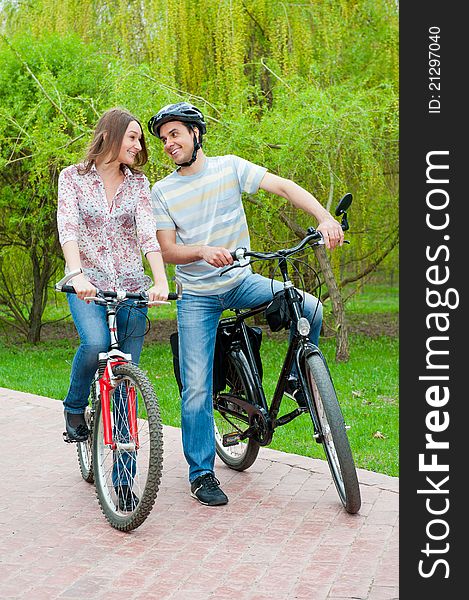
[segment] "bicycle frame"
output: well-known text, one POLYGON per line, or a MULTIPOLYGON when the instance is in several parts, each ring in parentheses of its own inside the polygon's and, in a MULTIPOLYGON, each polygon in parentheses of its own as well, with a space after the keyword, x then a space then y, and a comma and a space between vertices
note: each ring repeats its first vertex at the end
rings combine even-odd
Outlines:
MULTIPOLYGON (((101 400, 102 412, 104 443, 113 449, 117 449, 117 444, 113 438, 111 418, 110 399, 110 391, 114 389, 118 384, 113 375, 113 366, 125 363, 131 361, 131 355, 120 351, 117 336, 116 316, 117 310, 116 303, 111 305, 106 304, 106 310, 108 326, 111 338, 108 352, 99 353, 98 358, 98 366, 99 378, 97 384, 97 397, 101 400)), ((127 396, 127 406, 129 426, 129 435, 131 440, 134 440, 129 444, 124 444, 125 448, 121 448, 130 451, 138 449, 139 445, 138 442, 137 411, 135 390, 131 389, 127 396)))
MULTIPOLYGON (((257 365, 245 321, 249 318, 263 311, 267 305, 263 305, 249 310, 235 310, 235 317, 228 317, 220 321, 221 327, 232 325, 239 331, 243 350, 250 368, 258 395, 260 411, 255 411, 263 419, 265 432, 260 444, 264 446, 270 444, 275 428, 286 424, 307 410, 299 407, 277 419, 286 387, 289 374, 294 363, 296 364, 298 374, 308 402, 312 406, 312 400, 308 395, 307 387, 304 380, 302 358, 314 353, 321 354, 319 348, 308 339, 309 325, 302 334, 299 329, 299 322, 304 328, 306 320, 302 313, 301 301, 289 277, 286 259, 280 259, 279 263, 284 283, 284 294, 290 310, 291 321, 296 327, 288 347, 269 407, 257 365)), ((314 409, 312 413, 315 430, 318 431, 318 425, 314 409)), ((231 349, 238 351, 239 340, 235 340, 231 349)), ((245 438, 251 433, 250 428, 245 433, 245 438)))
MULTIPOLYGON (((296 290, 288 274, 289 258, 299 252, 308 244, 314 246, 325 243, 321 232, 310 226, 305 237, 295 247, 271 252, 256 252, 240 247, 230 253, 234 264, 223 270, 222 274, 233 268, 248 266, 253 260, 276 260, 283 278, 283 290, 273 294, 273 302, 250 310, 235 310, 235 317, 220 320, 222 348, 226 354, 226 392, 214 394, 215 424, 216 453, 229 468, 242 471, 250 467, 258 457, 259 447, 270 444, 276 428, 290 422, 300 414, 308 413, 312 421, 312 438, 323 446, 332 477, 341 501, 347 512, 355 514, 361 506, 360 488, 347 433, 347 429, 327 363, 319 348, 309 340, 311 324, 303 314, 301 294, 296 290), (290 327, 290 339, 270 405, 268 405, 259 372, 261 368, 246 320, 267 307, 266 316, 272 331, 290 327), (280 407, 285 394, 296 399, 297 408, 279 418, 280 407), (296 371, 295 381, 290 381, 292 366, 296 371)), ((342 231, 349 229, 346 213, 352 199, 351 194, 345 194, 336 209, 336 216, 342 215, 342 231)))

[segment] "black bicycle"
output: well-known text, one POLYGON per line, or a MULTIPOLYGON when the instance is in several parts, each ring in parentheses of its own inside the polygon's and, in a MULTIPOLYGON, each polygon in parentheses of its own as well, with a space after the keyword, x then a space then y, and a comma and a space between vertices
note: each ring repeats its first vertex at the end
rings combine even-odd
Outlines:
MULTIPOLYGON (((302 312, 302 296, 295 288, 289 276, 289 258, 306 248, 324 243, 321 233, 310 227, 305 238, 293 248, 264 253, 239 248, 232 253, 233 259, 239 263, 228 268, 244 267, 252 262, 247 259, 276 260, 284 282, 284 289, 276 293, 270 304, 247 310, 235 310, 235 316, 221 319, 218 327, 214 371, 214 396, 213 400, 217 454, 223 462, 231 468, 240 471, 247 469, 256 461, 260 446, 269 445, 277 428, 306 413, 310 416, 313 426, 313 439, 322 445, 341 501, 347 512, 357 513, 361 505, 360 490, 355 466, 347 434, 347 430, 326 360, 318 347, 311 343, 308 337, 310 325, 302 312), (268 406, 262 383, 262 367, 259 351, 261 329, 248 326, 245 320, 265 310, 270 327, 277 330, 295 325, 272 400, 268 406), (289 376, 294 363, 298 374, 298 387, 306 402, 287 414, 279 417, 280 407, 289 382, 289 376)), ((342 216, 342 227, 345 232, 349 227, 346 213, 352 201, 352 194, 346 194, 339 203, 335 212, 336 216, 342 216)))

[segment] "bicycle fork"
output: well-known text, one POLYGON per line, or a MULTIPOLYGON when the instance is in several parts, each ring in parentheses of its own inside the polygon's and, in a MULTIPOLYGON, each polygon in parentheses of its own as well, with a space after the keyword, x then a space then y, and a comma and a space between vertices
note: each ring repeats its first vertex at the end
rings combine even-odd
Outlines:
POLYGON ((117 366, 121 364, 126 364, 126 360, 109 358, 107 353, 101 353, 99 357, 100 364, 106 360, 106 365, 102 374, 99 379, 99 393, 101 404, 101 408, 103 427, 104 444, 114 450, 129 451, 136 451, 139 447, 137 417, 137 404, 136 391, 134 387, 130 387, 126 389, 126 397, 129 437, 129 442, 121 442, 114 440, 113 435, 111 419, 111 410, 110 401, 111 391, 120 385, 125 385, 116 378, 113 373, 113 367, 117 366))

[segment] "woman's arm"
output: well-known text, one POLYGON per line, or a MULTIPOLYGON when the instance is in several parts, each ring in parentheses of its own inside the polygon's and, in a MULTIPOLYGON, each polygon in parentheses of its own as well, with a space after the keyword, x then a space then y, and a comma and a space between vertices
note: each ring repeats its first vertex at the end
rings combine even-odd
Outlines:
MULTIPOLYGON (((73 240, 65 242, 62 246, 63 253, 67 265, 70 271, 78 270, 82 268, 81 263, 79 250, 77 241, 73 240)), ((96 294, 96 287, 87 279, 83 273, 81 273, 73 278, 70 283, 74 288, 78 297, 82 300, 88 296, 94 297, 96 294)))
POLYGON ((154 284, 148 291, 149 301, 163 300, 167 300, 169 292, 169 288, 162 256, 160 251, 151 251, 146 254, 146 258, 151 268, 153 277, 154 284))

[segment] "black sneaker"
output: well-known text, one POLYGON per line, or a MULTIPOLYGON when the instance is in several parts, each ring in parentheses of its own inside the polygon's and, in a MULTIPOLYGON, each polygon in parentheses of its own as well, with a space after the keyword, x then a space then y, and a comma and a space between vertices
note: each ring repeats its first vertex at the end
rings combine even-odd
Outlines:
POLYGON ((121 511, 126 512, 130 512, 134 510, 137 506, 139 502, 139 498, 134 494, 130 487, 126 485, 123 485, 117 488, 115 488, 118 500, 118 506, 121 511))
POLYGON ((208 506, 216 506, 228 504, 228 498, 220 488, 219 486, 219 482, 212 473, 206 473, 195 479, 191 484, 191 495, 201 503, 208 506))
POLYGON ((284 394, 296 401, 300 408, 307 408, 307 401, 303 391, 299 386, 297 378, 290 376, 287 381, 287 382, 284 394))
POLYGON ((71 442, 83 442, 87 440, 90 432, 86 423, 84 414, 76 414, 70 413, 64 410, 64 414, 65 420, 66 431, 64 435, 66 437, 66 441, 71 442))

